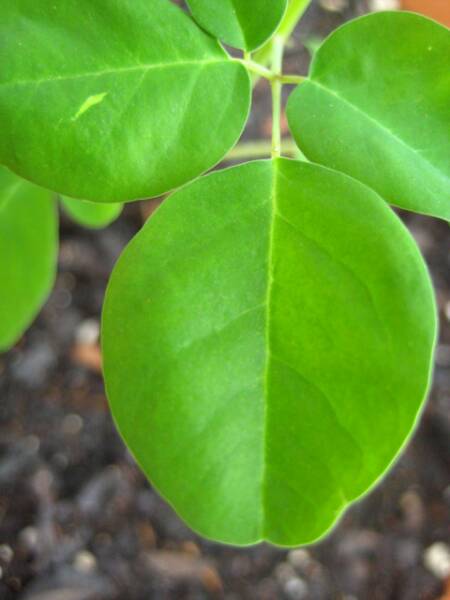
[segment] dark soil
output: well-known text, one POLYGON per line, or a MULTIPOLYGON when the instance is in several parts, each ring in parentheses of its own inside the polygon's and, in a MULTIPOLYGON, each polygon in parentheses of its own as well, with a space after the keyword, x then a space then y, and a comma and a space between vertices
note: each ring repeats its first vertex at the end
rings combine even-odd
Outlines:
MULTIPOLYGON (((102 232, 89 232, 62 220, 59 272, 54 292, 38 319, 14 350, 0 357, 0 600, 55 600, 244 599, 341 600, 426 600, 450 598, 449 510, 450 506, 450 329, 449 226, 444 222, 408 214, 406 221, 426 256, 436 287, 441 319, 441 329, 432 394, 415 437, 391 473, 368 497, 351 508, 333 533, 324 541, 306 549, 287 551, 264 545, 247 549, 234 549, 202 540, 186 527, 143 478, 113 427, 101 381, 98 327, 103 295, 110 271, 122 248, 142 224, 142 208, 135 204, 125 209, 123 218, 102 232)), ((308 55, 298 43, 325 34, 346 18, 363 10, 364 2, 342 3, 343 11, 332 13, 313 6, 287 55, 288 71, 304 72, 308 55)), ((255 92, 256 107, 249 128, 251 138, 261 136, 270 120, 263 100, 268 91, 262 83, 255 92)), ((147 211, 156 203, 142 205, 147 211)))

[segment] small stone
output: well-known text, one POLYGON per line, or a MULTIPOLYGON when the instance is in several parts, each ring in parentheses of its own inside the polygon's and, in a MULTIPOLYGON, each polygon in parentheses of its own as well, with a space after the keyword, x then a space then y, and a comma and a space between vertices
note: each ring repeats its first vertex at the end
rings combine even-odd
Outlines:
MULTIPOLYGON (((155 547, 157 542, 157 536, 155 531, 153 527, 148 522, 144 522, 140 524, 138 531, 140 542, 143 547, 155 547)), ((199 549, 197 553, 200 553, 199 549)))
POLYGON ((450 323, 450 300, 446 302, 444 310, 444 313, 446 317, 447 321, 449 321, 450 323))
POLYGON ((303 570, 307 570, 312 561, 310 553, 306 550, 302 549, 297 549, 289 552, 288 557, 288 561, 293 567, 297 569, 303 570))
POLYGON ((289 580, 296 578, 296 572, 292 565, 286 562, 282 562, 276 566, 275 573, 277 579, 282 585, 286 584, 289 580))
POLYGON ((40 340, 30 345, 32 346, 18 356, 12 367, 12 373, 15 379, 19 381, 31 389, 35 389, 41 386, 46 380, 50 372, 55 366, 57 362, 57 357, 54 349, 46 340, 40 340))
POLYGON ((149 569, 160 577, 174 581, 183 582, 196 582, 200 581, 207 590, 216 593, 222 592, 223 586, 221 579, 213 564, 206 559, 181 552, 175 551, 162 550, 143 554, 143 561, 149 569))
POLYGON ((191 541, 187 541, 182 544, 182 549, 184 552, 193 556, 199 557, 201 554, 200 547, 199 549, 198 545, 191 541))
POLYGON ((400 8, 400 4, 399 0, 370 0, 369 5, 369 9, 374 12, 379 11, 393 10, 397 10, 400 8))
POLYGON ((34 527, 30 526, 23 529, 19 534, 19 540, 22 545, 29 550, 33 550, 36 548, 38 541, 38 530, 34 527))
POLYGON ((321 7, 330 12, 341 12, 345 10, 348 6, 348 0, 319 0, 321 7))
POLYGON ((292 600, 306 600, 308 597, 308 587, 305 581, 298 577, 290 578, 284 585, 284 590, 288 598, 292 600))
POLYGON ((66 435, 74 436, 80 433, 80 432, 83 427, 83 419, 79 415, 75 414, 69 414, 63 419, 62 426, 63 433, 66 435))
POLYGON ((414 530, 418 530, 423 524, 425 517, 425 509, 422 500, 418 494, 412 490, 409 490, 403 494, 400 499, 400 504, 404 517, 405 522, 409 529, 414 530))
POLYGON ((96 319, 87 319, 82 322, 79 326, 76 333, 76 340, 78 344, 85 345, 93 345, 97 343, 99 339, 100 328, 99 323, 96 319))
POLYGON ((92 573, 96 569, 97 563, 95 556, 91 552, 84 550, 77 553, 74 559, 73 565, 75 569, 79 572, 85 574, 92 573))
POLYGON ((6 544, 2 544, 1 546, 0 544, 0 561, 1 561, 8 564, 12 561, 14 554, 13 550, 10 546, 6 544))
POLYGON ((57 309, 62 311, 67 310, 71 306, 72 302, 72 295, 70 291, 66 289, 55 289, 52 295, 51 299, 52 303, 57 309))
POLYGON ((374 557, 380 544, 381 536, 374 531, 361 529, 356 531, 351 531, 344 535, 342 537, 339 547, 339 553, 346 562, 352 562, 356 559, 361 558, 370 559, 374 557))
POLYGON ((72 349, 71 357, 74 363, 95 373, 100 373, 102 368, 102 360, 101 351, 98 343, 96 344, 84 344, 76 343, 72 349))
POLYGON ((32 480, 32 485, 34 489, 38 496, 47 496, 50 492, 54 483, 54 479, 53 475, 47 468, 42 468, 37 471, 32 480))
POLYGON ((450 576, 450 547, 446 544, 442 542, 436 542, 426 549, 424 555, 424 563, 428 570, 432 573, 439 579, 443 580, 450 576))

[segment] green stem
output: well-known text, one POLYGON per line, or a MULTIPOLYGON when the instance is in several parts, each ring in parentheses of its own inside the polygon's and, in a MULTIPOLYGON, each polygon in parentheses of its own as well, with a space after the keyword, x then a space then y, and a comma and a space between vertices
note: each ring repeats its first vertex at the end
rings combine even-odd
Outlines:
POLYGON ((233 60, 240 63, 247 68, 247 70, 256 74, 259 76, 269 80, 270 82, 274 77, 274 73, 269 69, 261 65, 250 60, 234 58, 233 60))
POLYGON ((281 113, 282 91, 282 83, 280 79, 282 68, 284 45, 285 41, 283 37, 274 36, 273 40, 272 55, 272 59, 271 63, 272 71, 276 77, 271 81, 272 95, 272 158, 279 157, 281 154, 281 113))
MULTIPOLYGON (((310 2, 310 0, 290 0, 286 13, 275 35, 282 37, 287 41, 291 35, 310 2)), ((253 54, 253 60, 261 65, 265 65, 269 63, 271 58, 273 40, 271 39, 253 54)), ((255 85, 258 79, 255 75, 253 82, 255 85)))
POLYGON ((278 78, 281 83, 284 84, 291 84, 296 85, 300 84, 306 80, 307 78, 303 76, 286 74, 288 75, 282 75, 278 78))
MULTIPOLYGON (((264 140, 254 140, 256 141, 242 142, 235 146, 227 155, 224 160, 227 162, 237 160, 265 158, 271 154, 272 148, 272 143, 264 140)), ((283 154, 289 156, 296 158, 298 155, 299 150, 294 141, 290 137, 282 140, 281 146, 283 154)))
POLYGON ((290 0, 289 5, 283 20, 278 28, 277 35, 284 38, 286 40, 290 37, 296 26, 298 22, 303 15, 311 0, 290 0))
POLYGON ((290 74, 283 74, 280 72, 276 72, 250 60, 244 59, 235 58, 231 60, 233 60, 240 63, 248 69, 251 72, 270 81, 278 80, 283 84, 294 84, 294 85, 302 83, 306 78, 302 76, 290 74))

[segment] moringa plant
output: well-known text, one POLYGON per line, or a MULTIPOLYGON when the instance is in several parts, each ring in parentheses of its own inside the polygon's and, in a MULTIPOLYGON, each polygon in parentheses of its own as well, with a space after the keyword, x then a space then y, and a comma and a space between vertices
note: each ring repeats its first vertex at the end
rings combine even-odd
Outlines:
MULTIPOLYGON (((0 205, 1 249, 23 221, 29 221, 21 271, 5 276, 25 303, 28 276, 40 287, 22 329, 50 284, 45 272, 55 256, 42 239, 46 228, 54 239, 54 213, 47 189, 70 198, 64 205, 73 215, 84 212, 80 200, 109 205, 173 192, 126 248, 111 276, 103 311, 102 342, 107 393, 117 427, 142 470, 191 528, 212 539, 241 546, 265 540, 285 547, 309 543, 325 535, 349 505, 370 490, 392 465, 413 431, 429 388, 436 329, 436 308, 429 274, 415 242, 390 205, 449 220, 450 211, 450 31, 413 13, 385 12, 364 16, 337 29, 318 49, 307 78, 283 72, 283 49, 308 0, 187 0, 192 17, 169 0, 61 0, 55 3, 15 0, 0 7, 1 68, 0 73, 0 161, 14 173, 40 187, 17 179, 10 194, 30 196, 14 206, 11 226, 0 205), (221 161, 239 139, 249 114, 252 81, 262 76, 270 83, 273 101, 272 156, 203 175, 221 161), (282 86, 295 85, 286 107, 289 126, 304 160, 282 158, 280 128, 282 86), (219 41, 244 51, 233 58, 219 41), (33 217, 34 205, 42 196, 41 211, 33 217)), ((0 318, 7 321, 17 308, 6 302, 0 318)), ((1 280, 8 265, 1 250, 1 280)), ((15 176, 5 171, 6 186, 15 176)))

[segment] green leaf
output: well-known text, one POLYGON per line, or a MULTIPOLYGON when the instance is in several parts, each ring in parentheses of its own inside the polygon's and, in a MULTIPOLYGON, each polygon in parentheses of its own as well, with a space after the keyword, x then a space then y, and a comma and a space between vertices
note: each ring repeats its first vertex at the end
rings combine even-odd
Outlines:
POLYGON ((413 13, 392 12, 372 14, 344 25, 326 40, 315 56, 308 81, 298 87, 289 100, 287 113, 290 127, 298 144, 309 159, 349 174, 370 186, 391 203, 406 209, 450 220, 450 31, 434 22, 413 13))
POLYGON ((61 197, 61 203, 66 213, 76 222, 86 227, 96 229, 102 228, 107 226, 117 219, 122 212, 123 206, 117 203, 112 204, 102 203, 103 204, 64 197, 61 197))
POLYGON ((1 54, 7 57, 0 71, 0 160, 17 173, 47 188, 68 196, 93 201, 118 202, 159 195, 194 178, 220 161, 239 137, 247 118, 250 102, 250 80, 245 68, 229 58, 217 42, 201 31, 188 15, 167 0, 63 0, 53 3, 29 0, 0 3, 1 54))
POLYGON ((54 201, 50 193, 19 178, 5 168, 0 167, 0 352, 9 349, 20 337, 33 320, 45 301, 53 285, 55 275, 58 244, 57 223, 57 214, 54 201))
POLYGON ((214 36, 222 40, 228 45, 248 51, 254 50, 263 44, 275 32, 285 13, 287 5, 287 0, 254 0, 250 2, 246 0, 187 0, 188 5, 194 17, 200 25, 214 36))
POLYGON ((104 366, 108 395, 118 428, 145 473, 191 527, 212 539, 235 544, 250 544, 262 540, 289 546, 310 542, 325 534, 347 506, 375 483, 395 458, 413 429, 428 387, 437 320, 428 273, 414 241, 388 205, 371 190, 344 175, 312 164, 283 159, 246 164, 202 178, 169 198, 125 250, 114 271, 107 294, 103 318, 104 366))

